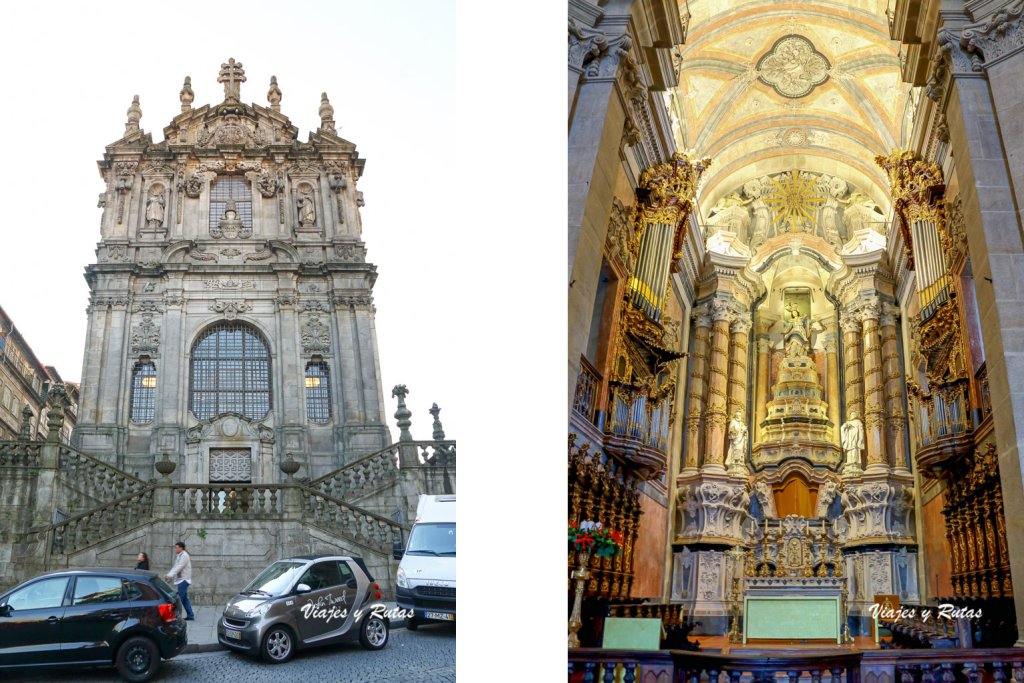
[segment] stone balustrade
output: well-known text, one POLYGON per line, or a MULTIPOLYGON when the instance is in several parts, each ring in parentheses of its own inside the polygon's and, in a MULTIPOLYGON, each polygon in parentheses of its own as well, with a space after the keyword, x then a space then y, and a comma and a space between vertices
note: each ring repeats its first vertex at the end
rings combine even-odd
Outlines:
POLYGON ((0 466, 15 467, 40 467, 42 442, 9 441, 0 443, 0 466))
POLYGON ((71 554, 123 532, 133 529, 153 520, 154 487, 148 487, 112 501, 100 507, 70 518, 52 525, 52 553, 57 554, 71 554))
POLYGON ((280 518, 283 514, 283 485, 221 484, 209 484, 205 485, 172 485, 172 508, 175 515, 189 519, 211 519, 230 518, 247 519, 280 518))
POLYGON ((394 444, 362 457, 310 483, 310 487, 329 496, 338 498, 369 493, 381 484, 392 482, 397 472, 398 444, 394 444))
POLYGON ((138 491, 147 486, 146 482, 102 461, 73 449, 61 446, 58 456, 58 468, 65 476, 65 481, 74 488, 87 493, 90 497, 103 501, 114 500, 138 491))
POLYGON ((402 539, 402 526, 393 520, 372 513, 333 497, 317 493, 307 489, 304 493, 304 520, 327 531, 383 553, 390 553, 394 543, 402 539))

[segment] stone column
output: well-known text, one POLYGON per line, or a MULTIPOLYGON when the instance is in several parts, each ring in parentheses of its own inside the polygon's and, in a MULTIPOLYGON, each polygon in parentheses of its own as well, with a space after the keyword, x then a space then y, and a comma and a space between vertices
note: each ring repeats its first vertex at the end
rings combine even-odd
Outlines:
POLYGON ((621 164, 619 152, 627 115, 616 85, 619 68, 631 50, 631 40, 625 33, 629 10, 623 17, 605 15, 601 22, 607 37, 606 48, 586 64, 571 112, 568 136, 568 300, 569 318, 572 322, 568 331, 568 406, 570 410, 580 369, 580 357, 586 347, 590 332, 595 294, 597 289, 610 214, 613 206, 614 182, 621 164))
POLYGON ((684 451, 686 469, 695 469, 699 466, 701 410, 706 397, 705 385, 705 377, 708 364, 707 359, 709 352, 709 338, 712 321, 709 304, 703 304, 694 311, 695 329, 695 338, 691 365, 684 451))
POLYGON ((749 333, 752 324, 750 313, 743 312, 738 314, 735 320, 731 323, 730 356, 729 368, 728 415, 732 415, 737 411, 742 412, 746 422, 747 387, 748 383, 747 368, 749 333))
MULTIPOLYGON (((952 73, 945 113, 950 135, 950 144, 956 163, 968 244, 975 276, 979 319, 988 367, 995 433, 999 455, 999 471, 1004 504, 1009 560, 1014 584, 1024 585, 1024 486, 1020 460, 1024 445, 1024 351, 1018 343, 1024 333, 1024 243, 1021 238, 1020 195, 1015 204, 1013 176, 1022 177, 1021 166, 1024 153, 1019 112, 1019 76, 1024 56, 1017 41, 1021 16, 1004 15, 1003 19, 965 32, 966 14, 958 21, 952 12, 943 14, 945 25, 936 38, 943 57, 940 63, 952 73), (969 55, 964 48, 971 45, 982 47, 969 55), (985 55, 995 62, 986 64, 985 55)), ((1024 624, 1024 600, 1016 600, 1016 624, 1024 624)), ((1016 646, 1024 646, 1024 638, 1019 630, 1016 646)), ((1022 183, 1016 183, 1016 192, 1021 192, 1022 183)))
POLYGON ((868 469, 888 466, 888 459, 886 454, 884 388, 879 328, 880 306, 876 299, 864 304, 861 308, 863 339, 863 361, 865 420, 865 433, 868 469))
MULTIPOLYGON (((162 367, 159 359, 155 360, 159 382, 159 397, 165 400, 156 400, 160 410, 159 426, 176 426, 178 422, 179 403, 175 399, 183 395, 181 380, 188 376, 188 368, 184 366, 187 352, 183 336, 185 325, 183 313, 183 300, 178 296, 165 298, 163 321, 163 338, 161 343, 163 360, 162 367)), ((129 366, 133 365, 137 358, 129 358, 129 366)))
POLYGON ((843 311, 840 324, 843 332, 843 346, 845 366, 845 406, 846 420, 855 412, 860 416, 864 416, 863 401, 863 380, 861 358, 861 324, 858 311, 852 306, 843 311))
POLYGON ((717 300, 712 303, 712 316, 714 321, 712 331, 712 343, 705 429, 706 436, 705 449, 705 466, 712 466, 717 469, 724 469, 726 425, 727 420, 728 352, 730 323, 734 318, 734 312, 728 303, 722 300, 717 300))
MULTIPOLYGON (((751 438, 754 443, 759 443, 761 439, 761 424, 768 416, 768 384, 771 379, 771 344, 767 333, 758 332, 758 383, 757 390, 754 396, 754 424, 751 430, 751 438)), ((763 327, 759 322, 758 327, 763 327)))
POLYGON ((882 311, 880 316, 885 396, 885 411, 888 419, 887 446, 891 466, 910 470, 909 451, 905 446, 904 432, 906 417, 903 408, 903 383, 900 369, 896 322, 899 314, 899 308, 887 303, 882 305, 882 311))
POLYGON ((828 415, 829 419, 833 424, 833 438, 838 440, 840 425, 840 409, 838 354, 837 353, 838 347, 835 328, 831 326, 828 331, 822 336, 823 344, 826 354, 826 367, 828 387, 827 391, 828 415))

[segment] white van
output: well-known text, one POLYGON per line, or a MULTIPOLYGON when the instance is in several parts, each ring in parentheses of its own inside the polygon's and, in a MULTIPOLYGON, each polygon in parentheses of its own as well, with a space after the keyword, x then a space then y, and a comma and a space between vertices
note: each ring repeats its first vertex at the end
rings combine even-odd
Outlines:
POLYGON ((426 621, 455 621, 455 588, 456 538, 455 495, 420 495, 416 519, 403 555, 401 548, 395 548, 395 559, 400 559, 396 583, 396 599, 400 609, 413 611, 415 615, 407 619, 406 627, 413 630, 426 621))

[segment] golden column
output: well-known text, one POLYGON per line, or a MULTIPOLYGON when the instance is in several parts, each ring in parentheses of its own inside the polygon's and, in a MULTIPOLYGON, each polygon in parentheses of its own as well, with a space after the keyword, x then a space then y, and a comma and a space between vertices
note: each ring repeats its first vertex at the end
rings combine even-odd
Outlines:
POLYGON ((899 314, 899 308, 885 302, 880 318, 881 328, 886 414, 888 418, 887 447, 891 466, 910 469, 909 454, 904 437, 906 418, 903 408, 904 404, 902 375, 900 371, 896 321, 899 314))
POLYGON ((705 428, 706 438, 704 455, 705 459, 705 466, 713 466, 717 469, 724 469, 726 424, 727 420, 727 408, 729 327, 734 315, 731 305, 723 299, 715 299, 712 303, 712 347, 710 361, 710 373, 705 428))
POLYGON ((861 311, 863 331, 864 394, 867 461, 868 467, 888 467, 885 430, 886 420, 883 399, 884 389, 881 348, 879 329, 880 306, 876 298, 862 304, 861 311))
POLYGON ((684 466, 687 470, 699 468, 701 413, 705 398, 705 390, 709 348, 709 337, 712 323, 710 305, 706 303, 696 307, 693 315, 696 324, 693 354, 691 361, 688 407, 684 448, 685 457, 684 466))
POLYGON ((863 378, 861 370, 861 323, 858 310, 853 307, 847 307, 842 314, 840 323, 843 333, 843 348, 845 368, 845 400, 846 418, 850 419, 853 413, 857 413, 862 419, 864 415, 863 404, 863 378))
POLYGON ((748 379, 747 374, 747 366, 749 334, 752 324, 750 314, 741 310, 737 315, 730 327, 731 335, 731 355, 729 364, 730 370, 728 401, 728 415, 731 416, 739 410, 743 415, 743 422, 747 422, 746 408, 748 379))
POLYGON ((755 396, 755 420, 751 432, 756 442, 761 442, 760 426, 767 416, 767 398, 769 389, 770 373, 770 342, 767 332, 768 325, 759 321, 757 339, 757 382, 755 396))
POLYGON ((827 377, 828 387, 827 393, 828 411, 828 417, 833 425, 833 438, 838 440, 840 427, 839 411, 840 407, 838 353, 837 355, 838 346, 834 324, 832 325, 822 337, 824 347, 826 354, 827 377))

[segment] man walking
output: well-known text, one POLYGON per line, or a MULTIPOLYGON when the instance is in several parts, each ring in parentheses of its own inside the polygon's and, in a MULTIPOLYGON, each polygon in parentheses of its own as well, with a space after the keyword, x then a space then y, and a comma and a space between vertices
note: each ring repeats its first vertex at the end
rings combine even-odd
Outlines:
POLYGON ((194 614, 188 596, 188 589, 191 583, 192 573, 191 560, 184 543, 179 541, 175 545, 176 560, 172 568, 164 578, 174 583, 187 615, 186 620, 194 620, 194 614))

